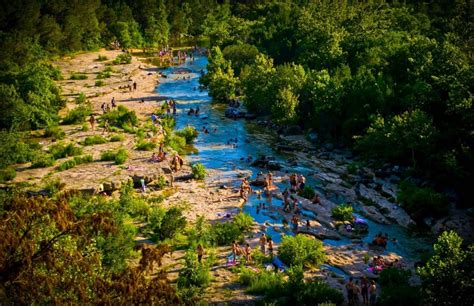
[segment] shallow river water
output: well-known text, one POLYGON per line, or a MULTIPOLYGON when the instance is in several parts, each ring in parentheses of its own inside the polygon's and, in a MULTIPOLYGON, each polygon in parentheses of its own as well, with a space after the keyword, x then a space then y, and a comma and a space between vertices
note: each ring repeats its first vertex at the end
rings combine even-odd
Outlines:
MULTIPOLYGON (((293 155, 284 154, 273 149, 276 137, 251 121, 227 119, 224 115, 224 106, 212 103, 207 91, 199 91, 199 78, 202 70, 206 71, 207 58, 201 56, 196 58, 192 64, 189 60, 177 67, 171 67, 161 71, 169 77, 160 79, 160 83, 157 87, 157 92, 162 96, 175 99, 177 103, 177 129, 181 129, 187 125, 193 125, 199 132, 204 125, 209 130, 209 134, 200 133, 194 144, 199 153, 187 156, 191 163, 200 161, 206 168, 220 170, 218 176, 210 179, 216 179, 235 178, 236 182, 234 187, 238 187, 236 171, 247 172, 254 178, 261 169, 251 167, 244 159, 250 155, 254 158, 260 155, 273 155, 285 168, 293 172, 302 173, 307 179, 307 185, 317 188, 324 193, 321 183, 312 178, 311 174, 320 170, 315 166, 303 163, 299 163, 297 167, 290 167, 286 161, 293 155), (201 117, 188 116, 187 112, 191 107, 195 109, 199 105, 201 117), (172 73, 179 68, 185 68, 190 69, 191 73, 185 74, 176 74, 172 73), (237 146, 233 147, 227 143, 232 138, 237 138, 237 146), (189 74, 190 79, 186 79, 189 74)), ((388 243, 386 252, 393 252, 410 259, 418 259, 419 251, 428 249, 429 242, 427 238, 413 235, 403 228, 395 224, 389 225, 379 224, 365 218, 369 226, 369 234, 362 240, 367 243, 379 232, 388 233, 389 237, 396 237, 399 243, 388 243)), ((243 210, 251 215, 259 224, 271 223, 273 227, 266 227, 267 234, 272 236, 274 241, 279 242, 283 234, 293 235, 292 231, 282 226, 283 217, 276 212, 262 211, 258 213, 256 208, 259 203, 265 202, 264 198, 259 200, 254 193, 244 206, 243 210), (278 232, 274 230, 273 225, 282 230, 278 232)), ((346 237, 339 240, 324 240, 324 244, 335 245, 344 245, 351 244, 351 240, 346 237)), ((339 203, 344 202, 344 198, 338 195, 328 198, 334 202, 339 203)), ((303 210, 302 220, 311 219, 312 212, 303 210)), ((282 201, 273 197, 271 205, 283 206, 282 201)), ((275 183, 282 191, 286 187, 286 183, 275 183)))

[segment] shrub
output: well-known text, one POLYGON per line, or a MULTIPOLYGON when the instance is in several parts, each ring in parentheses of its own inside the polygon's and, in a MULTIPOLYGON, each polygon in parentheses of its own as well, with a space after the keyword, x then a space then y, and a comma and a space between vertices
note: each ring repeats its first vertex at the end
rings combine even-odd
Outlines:
POLYGON ((62 124, 73 124, 80 123, 84 122, 85 118, 92 112, 92 109, 90 104, 86 104, 88 105, 80 105, 69 111, 65 118, 63 119, 62 124))
POLYGON ((29 140, 27 135, 23 133, 8 131, 4 131, 0 130, 0 157, 0 168, 4 168, 10 165, 18 163, 23 163, 31 161, 38 155, 38 151, 41 146, 37 143, 29 140))
POLYGON ((344 301, 344 297, 341 292, 331 287, 327 283, 317 280, 319 281, 312 281, 304 284, 301 291, 298 291, 298 304, 303 305, 323 305, 323 303, 329 303, 327 305, 343 305, 344 301))
POLYGON ((51 137, 54 139, 60 140, 65 138, 66 134, 62 128, 58 126, 49 126, 45 128, 44 133, 44 137, 51 137))
POLYGON ((116 164, 124 164, 128 157, 128 152, 124 149, 122 148, 116 151, 110 150, 109 150, 102 152, 101 157, 101 161, 115 161, 116 164))
POLYGON ((411 276, 411 271, 397 268, 388 268, 383 270, 380 274, 379 282, 381 286, 382 290, 379 301, 382 305, 421 305, 420 287, 410 286, 409 279, 411 276))
POLYGON ((187 126, 181 130, 176 131, 175 134, 181 137, 185 138, 186 144, 191 144, 193 143, 195 138, 197 137, 199 133, 198 132, 195 128, 191 126, 187 126))
POLYGON ((56 159, 72 156, 81 155, 82 153, 82 149, 78 147, 74 146, 74 144, 70 143, 66 145, 62 144, 63 143, 59 143, 57 144, 51 145, 48 150, 49 153, 56 159))
POLYGON ((76 156, 72 159, 76 162, 76 165, 87 163, 93 162, 93 156, 91 155, 85 155, 83 156, 76 156))
POLYGON ((197 260, 197 255, 193 249, 189 249, 186 253, 185 258, 185 264, 184 268, 180 271, 177 282, 178 288, 188 288, 197 287, 201 288, 209 285, 211 280, 209 265, 206 261, 200 264, 197 260))
POLYGON ((323 247, 322 242, 306 235, 299 234, 295 236, 284 236, 281 244, 278 251, 280 257, 283 261, 289 265, 317 266, 321 264, 325 261, 325 255, 323 247))
POLYGON ((162 240, 172 238, 179 232, 183 231, 187 223, 186 219, 182 214, 182 210, 176 207, 173 207, 167 210, 159 224, 155 224, 155 227, 152 229, 154 238, 158 240, 162 240))
POLYGON ((130 111, 125 107, 121 105, 120 104, 117 108, 101 116, 103 120, 108 120, 109 124, 112 126, 114 126, 125 129, 125 126, 132 127, 137 125, 138 123, 138 119, 134 111, 130 111))
POLYGON ((353 162, 347 165, 347 173, 351 174, 355 174, 357 172, 358 168, 358 164, 353 162))
POLYGON ((440 217, 446 215, 448 211, 448 201, 445 196, 428 187, 422 188, 418 187, 407 181, 403 181, 399 186, 400 189, 397 195, 397 199, 411 216, 418 221, 428 216, 440 217))
POLYGON ((237 241, 242 240, 243 236, 242 232, 237 225, 232 222, 226 222, 224 223, 216 223, 212 225, 211 230, 211 239, 212 243, 220 246, 225 245, 229 245, 232 241, 236 240, 237 241))
POLYGON ((72 75, 71 73, 70 79, 73 80, 83 80, 88 79, 88 76, 84 74, 80 73, 73 73, 72 75))
POLYGON ((96 79, 101 79, 110 78, 111 76, 111 72, 109 71, 101 71, 103 72, 99 72, 96 76, 96 79))
POLYGON ((96 61, 104 61, 108 59, 108 57, 104 55, 100 55, 99 53, 97 60, 96 58, 96 61))
POLYGON ((165 176, 164 175, 160 175, 157 180, 154 180, 151 185, 150 183, 149 186, 152 186, 158 189, 162 189, 168 185, 167 180, 165 176))
POLYGON ((99 144, 107 143, 109 141, 103 137, 99 135, 92 135, 94 136, 89 136, 84 139, 83 144, 84 146, 88 146, 92 145, 99 144))
POLYGON ((68 160, 60 164, 57 168, 58 171, 63 171, 67 170, 76 166, 76 163, 74 159, 70 160, 68 160))
POLYGON ((86 102, 87 100, 87 99, 86 95, 82 92, 80 93, 79 93, 78 97, 75 98, 75 103, 78 104, 82 104, 86 102))
POLYGON ((304 189, 298 191, 298 195, 303 197, 307 199, 313 199, 315 195, 315 192, 313 188, 309 186, 305 186, 304 189))
POLYGON ((16 176, 16 171, 14 168, 8 167, 9 168, 1 169, 0 172, 0 183, 5 183, 3 182, 9 181, 15 178, 16 176))
POLYGON ((101 87, 105 85, 105 82, 101 80, 97 80, 96 82, 95 80, 95 86, 97 87, 101 87))
POLYGON ((142 198, 136 197, 135 191, 133 188, 133 184, 130 180, 128 183, 123 185, 120 191, 119 205, 122 211, 126 212, 130 216, 134 218, 141 218, 144 220, 148 218, 151 211, 149 206, 147 202, 142 198))
POLYGON ((186 147, 186 142, 185 138, 177 135, 172 134, 168 136, 167 136, 165 140, 165 144, 170 147, 177 152, 182 155, 186 153, 185 149, 186 147))
POLYGON ((247 286, 246 292, 253 294, 264 294, 268 297, 277 297, 281 295, 283 291, 285 284, 284 278, 282 273, 278 273, 271 271, 261 271, 260 273, 256 273, 248 268, 242 267, 239 276, 239 281, 242 285, 247 286))
POLYGON ((249 231, 252 227, 254 223, 254 219, 248 214, 241 212, 239 212, 235 217, 233 221, 233 222, 239 229, 241 231, 245 233, 249 231))
POLYGON ((113 64, 117 65, 120 64, 130 64, 132 60, 132 56, 128 53, 124 53, 119 55, 114 59, 113 64))
POLYGON ((342 204, 332 209, 332 216, 335 220, 342 221, 347 221, 352 222, 353 218, 353 209, 352 205, 348 204, 342 204))
POLYGON ((202 180, 205 178, 206 174, 206 170, 203 164, 199 163, 197 163, 192 165, 192 169, 193 177, 198 180, 202 180))
POLYGON ((119 142, 124 140, 125 138, 126 137, 122 134, 116 134, 110 137, 110 142, 119 142))
POLYGON ((145 151, 151 151, 156 148, 156 143, 148 141, 140 140, 136 146, 137 151, 138 150, 145 151))
POLYGON ((46 154, 42 153, 37 155, 36 155, 32 162, 31 168, 43 168, 48 167, 54 165, 55 161, 55 158, 50 154, 46 154))

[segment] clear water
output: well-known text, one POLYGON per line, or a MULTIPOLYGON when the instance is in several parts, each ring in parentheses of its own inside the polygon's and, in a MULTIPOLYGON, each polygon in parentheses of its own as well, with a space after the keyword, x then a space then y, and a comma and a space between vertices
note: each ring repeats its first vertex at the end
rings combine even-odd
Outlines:
MULTIPOLYGON (((280 153, 272 149, 275 138, 254 123, 243 120, 235 120, 224 117, 224 106, 212 103, 207 91, 199 91, 199 79, 201 70, 206 71, 207 57, 195 57, 194 63, 188 61, 178 67, 172 67, 162 70, 168 77, 160 79, 160 83, 156 90, 160 95, 175 99, 177 103, 177 116, 176 120, 178 129, 191 125, 200 131, 204 126, 211 132, 208 134, 200 133, 195 143, 198 153, 187 157, 190 162, 200 162, 210 169, 219 169, 219 176, 208 178, 208 180, 217 180, 229 178, 235 179, 235 189, 240 183, 233 170, 243 170, 254 178, 261 170, 250 166, 244 159, 251 155, 254 159, 260 155, 271 155, 287 169, 293 172, 299 172, 306 176, 308 185, 316 187, 324 193, 321 183, 314 179, 310 174, 320 171, 316 166, 302 163, 295 167, 289 167, 287 161, 292 155, 280 153), (188 109, 200 107, 200 114, 209 116, 205 119, 199 117, 187 115, 188 109), (173 74, 174 69, 185 67, 192 71, 188 74, 173 74), (231 138, 237 138, 236 148, 228 143, 231 138), (186 79, 189 74, 190 79, 186 79)), ((362 240, 367 243, 379 232, 388 233, 389 237, 397 237, 398 243, 389 243, 386 252, 394 252, 404 257, 416 260, 421 250, 428 250, 430 241, 425 237, 415 237, 405 229, 396 225, 383 225, 367 220, 369 227, 369 234, 362 240)), ((272 225, 266 227, 266 233, 271 236, 275 242, 281 241, 282 234, 293 235, 291 228, 283 226, 283 217, 272 209, 268 209, 257 211, 258 204, 265 203, 269 204, 267 198, 257 199, 256 195, 252 194, 242 210, 253 216, 258 223, 272 225)), ((344 245, 351 244, 350 240, 344 238, 338 241, 326 240, 323 242, 330 245, 344 245)), ((274 198, 270 201, 273 207, 283 206, 282 201, 274 198)), ((345 202, 343 197, 336 195, 329 199, 337 203, 345 202)), ((303 211, 303 219, 311 219, 312 212, 303 211)), ((286 186, 280 183, 275 183, 282 191, 286 186)))

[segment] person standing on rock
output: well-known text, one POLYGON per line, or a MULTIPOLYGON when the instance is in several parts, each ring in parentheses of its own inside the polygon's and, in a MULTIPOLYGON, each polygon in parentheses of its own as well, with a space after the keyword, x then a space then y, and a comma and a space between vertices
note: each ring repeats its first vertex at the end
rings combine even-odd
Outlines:
POLYGON ((110 131, 109 124, 108 120, 105 120, 104 123, 104 128, 102 133, 103 135, 106 131, 108 133, 110 131))
POLYGON ((362 304, 367 306, 369 301, 368 296, 369 282, 366 276, 364 276, 361 281, 361 293, 363 302, 364 303, 362 304))
POLYGON ((377 288, 374 280, 372 280, 369 289, 369 305, 371 306, 375 306, 376 304, 376 292, 377 288))
POLYGON ((347 292, 348 304, 349 305, 353 305, 354 297, 354 286, 353 279, 354 278, 350 277, 348 282, 345 286, 347 292))
POLYGON ((204 249, 202 245, 200 244, 198 244, 197 249, 198 262, 201 263, 203 255, 204 255, 204 249))
POLYGON ((261 236, 261 237, 259 241, 260 245, 260 249, 263 255, 267 254, 266 253, 266 247, 267 239, 265 234, 263 233, 261 236))
POLYGON ((95 127, 95 121, 96 121, 94 116, 92 113, 89 119, 89 122, 91 126, 91 130, 94 131, 95 127))
POLYGON ((267 241, 268 243, 268 252, 271 257, 273 256, 273 242, 271 237, 268 237, 267 241))
POLYGON ((133 82, 133 91, 136 91, 137 89, 137 83, 135 82, 133 82))

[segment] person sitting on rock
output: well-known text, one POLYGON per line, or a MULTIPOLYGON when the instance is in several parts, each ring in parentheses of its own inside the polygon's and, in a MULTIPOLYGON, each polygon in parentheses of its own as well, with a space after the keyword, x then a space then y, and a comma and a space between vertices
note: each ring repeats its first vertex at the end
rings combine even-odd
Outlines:
POLYGON ((321 200, 319 195, 317 194, 316 193, 312 200, 312 203, 315 204, 321 204, 321 200))

